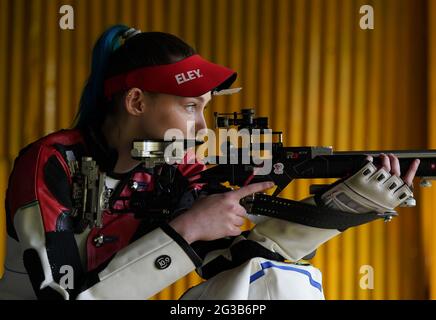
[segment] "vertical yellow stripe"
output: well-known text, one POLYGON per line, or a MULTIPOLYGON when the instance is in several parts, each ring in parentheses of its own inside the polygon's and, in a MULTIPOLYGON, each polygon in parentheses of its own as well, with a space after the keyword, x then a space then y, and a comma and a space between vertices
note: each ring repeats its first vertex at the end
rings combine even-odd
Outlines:
MULTIPOLYGON (((290 111, 291 107, 289 99, 289 86, 292 44, 291 41, 291 34, 292 30, 290 22, 291 10, 291 2, 287 0, 279 0, 277 4, 274 27, 273 33, 276 34, 273 51, 276 55, 274 69, 275 79, 275 83, 272 89, 273 101, 269 112, 270 116, 268 125, 276 131, 281 131, 285 132, 284 140, 288 146, 290 133, 288 129, 290 118, 290 111)), ((257 71, 256 67, 259 63, 256 56, 250 57, 251 52, 256 53, 255 49, 257 41, 257 32, 250 32, 250 41, 247 45, 248 55, 247 53, 248 66, 245 73, 252 72, 253 74, 247 74, 249 79, 255 78, 257 71)), ((255 93, 258 89, 256 87, 257 82, 251 81, 253 93, 248 93, 247 102, 248 106, 255 106, 255 93), (252 94, 254 99, 249 99, 252 94)), ((248 30, 253 30, 257 24, 256 20, 248 18, 247 26, 248 30)), ((291 198, 290 188, 287 188, 280 196, 291 198)), ((248 17, 252 15, 248 7, 248 17)), ((254 6, 251 10, 256 10, 254 6)), ((266 116, 266 112, 261 116, 266 116)), ((257 5, 253 0, 253 3, 257 5)))
MULTIPOLYGON (((120 23, 118 16, 121 14, 118 10, 119 6, 119 0, 105 0, 105 4, 103 8, 101 8, 105 10, 102 10, 105 22, 105 27, 107 28, 112 25, 114 25, 120 23)), ((84 26, 82 25, 78 25, 78 28, 84 28, 84 26)))
POLYGON ((134 11, 132 7, 132 1, 130 0, 122 0, 120 3, 119 9, 121 14, 120 21, 121 23, 126 25, 130 27, 135 27, 133 24, 133 19, 134 11))
MULTIPOLYGON (((421 196, 422 204, 421 211, 423 218, 421 224, 421 229, 424 233, 422 237, 424 245, 424 250, 423 259, 425 263, 425 270, 426 288, 428 291, 428 299, 436 299, 436 282, 435 261, 436 247, 435 243, 436 239, 434 228, 436 220, 433 216, 435 211, 434 199, 436 198, 436 191, 433 184, 433 187, 429 188, 423 188, 421 191, 421 196)), ((430 109, 434 109, 434 99, 430 103, 430 109)), ((432 82, 434 86, 433 80, 432 82)))
POLYGON ((318 141, 319 125, 319 110, 320 94, 319 90, 321 70, 320 62, 321 52, 321 26, 320 22, 321 18, 321 0, 312 0, 310 3, 310 12, 309 19, 310 23, 309 28, 309 32, 306 36, 308 37, 308 63, 307 67, 308 79, 308 85, 307 90, 311 93, 307 95, 306 120, 304 134, 304 141, 306 145, 316 145, 318 141))
MULTIPOLYGON (((245 8, 244 10, 246 19, 244 25, 243 38, 244 40, 242 46, 246 50, 246 54, 242 60, 243 76, 244 79, 255 79, 257 74, 257 56, 256 43, 258 34, 253 30, 258 30, 258 21, 259 2, 256 0, 251 0, 243 4, 245 8)), ((257 102, 257 89, 258 81, 244 81, 244 85, 242 99, 242 106, 245 108, 251 108, 256 107, 256 116, 263 116, 263 114, 258 107, 257 102)), ((250 230, 254 225, 247 219, 243 230, 250 230)), ((271 108, 276 108, 281 106, 273 106, 271 103, 271 108)))
MULTIPOLYGON (((371 33, 369 43, 371 50, 369 54, 370 63, 369 68, 369 79, 368 83, 369 87, 368 94, 368 121, 371 125, 369 129, 366 133, 368 138, 368 149, 382 149, 380 138, 380 133, 382 129, 381 122, 380 111, 383 107, 382 95, 383 79, 383 74, 382 70, 384 45, 385 27, 385 21, 380 2, 373 1, 375 20, 375 29, 370 31, 371 33)), ((386 261, 385 257, 386 241, 384 241, 385 231, 386 226, 382 221, 377 221, 371 224, 371 265, 374 269, 374 288, 372 295, 372 299, 383 299, 385 295, 385 283, 386 261)))
MULTIPOLYGON (((229 24, 228 31, 224 36, 226 36, 228 42, 226 46, 228 49, 229 58, 228 56, 228 64, 233 70, 237 70, 240 74, 239 81, 238 82, 243 84, 241 80, 245 78, 241 75, 242 71, 242 58, 241 54, 242 50, 243 37, 241 28, 243 17, 243 11, 242 0, 233 0, 228 2, 227 10, 225 14, 231 14, 228 17, 224 16, 228 21, 227 23, 229 24)), ((235 111, 240 109, 242 96, 244 93, 241 95, 236 95, 230 98, 225 106, 225 110, 223 111, 230 112, 235 111)), ((236 83, 235 86, 239 86, 236 83)))
MULTIPOLYGON (((88 77, 91 71, 91 63, 92 47, 87 45, 87 34, 88 26, 86 18, 86 10, 87 12, 86 2, 82 1, 77 1, 75 7, 75 19, 77 27, 74 33, 75 36, 73 44, 75 52, 74 58, 75 56, 74 89, 74 94, 76 98, 76 110, 78 110, 80 98, 88 77)), ((108 8, 110 8, 111 3, 108 3, 108 8)), ((94 43, 97 39, 93 39, 94 43)))
MULTIPOLYGON (((398 40, 398 29, 396 23, 396 17, 399 13, 396 1, 386 1, 385 5, 383 9, 385 13, 388 12, 386 19, 387 39, 385 39, 387 45, 384 58, 386 63, 384 71, 386 78, 385 98, 383 112, 384 117, 392 116, 396 111, 396 104, 398 101, 396 97, 398 83, 396 82, 397 76, 397 70, 396 66, 398 54, 402 54, 396 48, 396 44, 398 40)), ((387 260, 390 265, 398 265, 401 263, 399 255, 399 249, 396 244, 399 242, 399 227, 400 221, 395 219, 386 227, 386 235, 387 233, 386 243, 390 244, 386 254, 387 260)), ((391 268, 390 272, 386 272, 386 277, 387 299, 400 299, 400 281, 399 268, 391 268)), ((394 132, 396 131, 393 122, 387 122, 384 126, 383 134, 384 148, 391 148, 394 143, 394 132)))
MULTIPOLYGON (((302 0, 294 0, 290 9, 291 32, 292 46, 290 58, 290 68, 288 98, 290 104, 287 128, 284 132, 286 145, 293 146, 300 146, 304 144, 303 140, 304 122, 303 124, 304 102, 304 82, 306 78, 305 73, 305 41, 307 31, 305 21, 308 1, 302 0)), ((288 189, 290 196, 294 199, 298 199, 305 196, 297 191, 302 190, 300 181, 294 181, 288 189)))
MULTIPOLYGON (((410 217, 405 210, 398 210, 401 216, 398 220, 398 238, 396 246, 402 249, 398 252, 399 258, 404 265, 399 271, 399 279, 398 290, 400 299, 409 299, 413 285, 410 281, 419 282, 417 276, 409 277, 414 272, 410 268, 410 262, 414 263, 416 259, 411 259, 410 245, 412 245, 409 241, 414 229, 415 219, 410 217), (403 232, 405 228, 409 229, 407 233, 403 232)), ((397 77, 398 81, 397 92, 397 100, 394 106, 397 116, 397 124, 401 127, 406 127, 408 123, 407 115, 405 111, 406 106, 409 95, 407 84, 408 53, 407 36, 407 29, 414 28, 410 24, 410 17, 407 15, 401 19, 401 27, 397 26, 398 34, 398 64, 403 67, 397 69, 397 77)), ((403 148, 407 146, 407 136, 410 135, 402 130, 395 134, 395 148, 403 148)), ((406 9, 404 4, 405 0, 401 0, 394 3, 398 8, 398 12, 402 12, 406 9)), ((419 136, 418 130, 415 130, 415 135, 419 136)), ((408 12, 412 12, 410 8, 408 12)))
MULTIPOLYGON (((74 30, 65 30, 57 29, 59 33, 59 62, 59 79, 63 79, 58 82, 58 89, 59 93, 56 106, 59 114, 59 123, 57 123, 57 128, 65 128, 71 126, 71 118, 76 108, 73 104, 72 94, 71 87, 72 89, 73 63, 74 58, 72 54, 73 50, 73 40, 74 30)), ((72 1, 64 2, 61 4, 68 4, 72 5, 72 1)))
MULTIPOLYGON (((4 199, 7 183, 7 173, 9 170, 9 160, 7 150, 7 138, 6 133, 7 110, 8 106, 6 98, 6 93, 9 88, 9 81, 7 71, 7 65, 9 49, 7 46, 9 40, 8 35, 9 13, 10 1, 0 1, 0 43, 3 44, 3 50, 0 50, 0 127, 3 131, 0 135, 0 200, 2 204, 4 203, 4 199)), ((6 244, 6 234, 5 211, 3 205, 0 208, 0 278, 3 276, 6 244)))
POLYGON ((180 0, 174 0, 169 2, 169 4, 166 8, 165 12, 167 13, 167 17, 166 21, 167 25, 167 32, 177 35, 180 35, 181 19, 182 18, 180 14, 182 5, 180 0))
MULTIPOLYGON (((200 29, 198 26, 202 24, 199 21, 199 14, 201 18, 201 13, 197 11, 197 6, 198 0, 186 0, 183 5, 185 12, 183 20, 182 28, 183 32, 183 38, 185 41, 196 49, 197 43, 197 36, 196 31, 200 29)), ((207 37, 211 37, 210 31, 207 37)), ((210 1, 207 1, 209 7, 210 5, 210 1)))
POLYGON ((134 8, 133 8, 136 12, 136 21, 134 22, 134 26, 144 32, 150 31, 151 21, 149 21, 149 9, 150 5, 148 0, 136 0, 134 3, 134 8))
POLYGON ((337 11, 339 10, 338 5, 338 0, 334 0, 327 6, 325 6, 325 15, 322 27, 323 31, 322 36, 325 37, 325 43, 322 52, 322 62, 321 62, 323 71, 322 86, 322 100, 319 107, 319 113, 322 120, 319 125, 321 134, 320 135, 320 141, 323 146, 333 146, 334 132, 334 128, 333 124, 335 119, 336 106, 337 100, 337 73, 338 65, 336 55, 338 47, 338 25, 337 21, 338 17, 337 11))
MULTIPOLYGON (((216 12, 215 14, 217 23, 216 28, 215 34, 213 38, 215 50, 215 60, 214 62, 222 65, 226 65, 234 70, 238 71, 229 61, 228 55, 230 44, 228 23, 223 23, 228 19, 227 15, 228 7, 228 2, 229 1, 225 0, 214 2, 216 12)), ((213 112, 221 111, 221 112, 225 111, 228 104, 230 98, 226 96, 222 96, 212 99, 210 106, 206 112, 206 120, 210 127, 213 126, 213 112)))
MULTIPOLYGON (((246 5, 246 18, 244 40, 244 50, 246 53, 243 60, 243 66, 244 74, 240 76, 249 81, 244 81, 243 87, 244 99, 244 106, 251 107, 256 107, 256 112, 260 115, 258 107, 258 92, 261 92, 262 96, 264 87, 258 86, 258 81, 255 81, 258 75, 259 65, 258 52, 257 47, 259 39, 258 40, 259 35, 256 30, 259 30, 259 18, 261 14, 263 17, 263 12, 260 6, 261 2, 257 0, 249 0, 246 5)), ((278 19, 282 21, 280 25, 283 25, 283 18, 278 19)), ((275 108, 278 106, 271 106, 271 108, 275 108)), ((282 44, 286 47, 286 42, 282 44)), ((282 60, 279 57, 278 60, 282 60)))
MULTIPOLYGON (((436 232, 432 229, 431 235, 429 238, 429 252, 430 252, 428 260, 428 265, 430 269, 430 299, 436 299, 436 272, 435 268, 436 262, 436 232)), ((430 196, 431 203, 431 207, 429 208, 430 220, 432 228, 433 229, 435 225, 436 219, 434 216, 434 214, 436 207, 434 203, 434 199, 436 198, 436 192, 433 187, 431 198, 430 196)))
MULTIPOLYGON (((258 106, 256 106, 257 113, 263 115, 267 114, 270 109, 271 111, 272 103, 272 96, 273 66, 273 45, 274 47, 273 38, 274 36, 272 28, 273 22, 273 9, 270 2, 264 1, 260 1, 260 9, 262 13, 262 26, 259 31, 259 42, 262 43, 259 50, 259 59, 261 62, 259 66, 258 83, 258 106)), ((244 74, 245 81, 250 81, 250 79, 246 79, 244 74)))
MULTIPOLYGON (((423 218, 421 225, 424 232, 423 238, 424 242, 424 257, 426 264, 426 275, 428 280, 429 294, 429 298, 436 299, 436 242, 435 221, 434 215, 435 209, 434 200, 436 196, 435 186, 422 191, 422 196, 424 201, 421 211, 423 218)), ((429 24, 428 33, 428 38, 429 44, 428 48, 429 66, 428 70, 429 82, 427 87, 428 91, 428 97, 429 101, 427 122, 428 132, 428 148, 436 148, 436 129, 434 129, 434 119, 436 119, 436 38, 436 3, 433 1, 428 1, 428 11, 427 20, 429 24)))
POLYGON ((53 28, 52 24, 53 20, 57 22, 58 14, 58 9, 57 2, 53 1, 45 1, 45 7, 47 18, 45 22, 45 30, 46 34, 45 41, 46 46, 45 49, 45 61, 44 65, 45 69, 44 90, 44 135, 54 131, 56 127, 56 100, 57 78, 57 36, 56 38, 57 28, 53 28))
POLYGON ((8 73, 8 61, 10 48, 8 47, 9 37, 9 31, 8 27, 9 21, 9 5, 11 1, 0 1, 0 42, 3 48, 0 51, 0 125, 4 133, 5 134, 0 134, 0 157, 5 157, 7 153, 7 141, 6 128, 7 122, 8 104, 6 100, 7 98, 8 85, 10 80, 8 73))
MULTIPOLYGON (((270 126, 278 131, 283 131, 289 126, 289 119, 288 121, 291 106, 288 98, 289 80, 290 48, 291 47, 289 35, 291 31, 290 14, 290 1, 286 0, 280 0, 277 4, 277 14, 275 28, 273 32, 277 34, 277 38, 275 48, 279 49, 276 53, 276 66, 275 64, 276 85, 274 89, 274 93, 276 104, 271 107, 275 110, 274 115, 270 121, 270 126)), ((290 140, 288 133, 284 138, 284 142, 288 145, 290 140)))
MULTIPOLYGON (((339 91, 336 128, 336 138, 335 150, 347 150, 351 147, 350 134, 352 129, 350 126, 350 110, 352 86, 352 36, 353 23, 355 23, 352 18, 352 1, 344 0, 339 2, 340 10, 340 35, 339 60, 341 64, 339 68, 339 91)), ((354 245, 355 243, 355 229, 351 228, 344 233, 341 238, 342 242, 342 262, 343 260, 341 279, 341 290, 343 294, 343 298, 350 299, 355 299, 356 285, 356 254, 354 245)))
MULTIPOLYGON (((351 104, 353 125, 353 149, 361 150, 368 148, 367 133, 367 126, 368 120, 367 107, 368 109, 367 97, 368 91, 366 86, 367 82, 367 72, 368 42, 368 38, 371 34, 371 30, 362 30, 358 23, 360 16, 358 13, 360 6, 367 3, 359 0, 353 8, 353 12, 351 14, 353 18, 353 31, 355 35, 355 52, 354 77, 354 85, 353 99, 351 104)), ((370 250, 369 246, 370 240, 370 224, 366 224, 357 228, 356 233, 357 264, 354 272, 358 274, 362 266, 371 265, 370 260, 370 250)), ((357 282, 356 285, 358 286, 357 295, 357 299, 369 299, 370 295, 370 289, 366 288, 361 288, 357 282)))
POLYGON ((25 143, 29 143, 39 138, 41 134, 40 123, 42 119, 41 112, 42 108, 41 101, 42 80, 41 76, 42 68, 41 59, 43 58, 41 45, 43 32, 42 27, 42 22, 40 18, 42 11, 41 0, 32 1, 30 5, 30 26, 28 38, 28 44, 30 49, 28 52, 28 61, 27 76, 29 80, 28 89, 28 98, 25 104, 28 108, 26 112, 26 117, 24 117, 24 137, 25 143))
MULTIPOLYGON (((307 22, 309 2, 302 0, 296 0, 294 10, 292 11, 295 28, 293 32, 293 38, 295 41, 295 47, 291 65, 291 82, 290 99, 292 107, 290 111, 290 126, 293 130, 291 134, 291 146, 300 146, 305 144, 304 137, 304 129, 306 124, 304 122, 304 116, 306 105, 306 95, 307 75, 306 71, 307 59, 306 45, 308 37, 304 34, 308 31, 307 22)), ((289 191, 293 196, 294 199, 302 199, 307 193, 306 189, 307 185, 306 181, 300 180, 293 182, 289 191)))
MULTIPOLYGON (((418 90, 425 87, 427 80, 421 71, 417 73, 413 70, 423 70, 427 67, 425 45, 420 41, 414 46, 409 45, 414 42, 414 38, 421 39, 425 34, 420 27, 424 25, 417 16, 424 15, 425 10, 420 6, 413 5, 406 0, 401 0, 400 12, 408 11, 410 13, 401 20, 401 25, 399 29, 401 33, 400 50, 402 52, 398 77, 400 82, 397 107, 398 117, 398 123, 403 127, 414 126, 417 122, 422 123, 425 119, 423 107, 427 101, 422 94, 417 94, 418 90), (413 110, 410 106, 415 104, 420 107, 413 110)), ((401 223, 399 241, 397 245, 400 249, 400 258, 404 266, 401 270, 400 283, 401 299, 422 299, 426 293, 423 274, 424 267, 422 258, 422 252, 418 240, 421 233, 419 229, 418 208, 405 208, 399 210, 401 223)), ((409 146, 423 147, 426 136, 425 126, 415 127, 413 136, 403 129, 396 137, 398 147, 405 148, 409 146)), ((420 191, 417 187, 415 197, 420 199, 420 191)), ((420 207, 422 201, 418 200, 420 207)))
POLYGON ((345 150, 350 147, 349 135, 350 131, 350 107, 352 87, 352 81, 351 77, 352 67, 352 34, 351 32, 354 21, 352 21, 352 1, 342 0, 340 3, 340 29, 341 41, 339 55, 339 59, 341 63, 339 71, 339 85, 340 89, 339 94, 337 128, 337 139, 335 148, 338 150, 345 150))
POLYGON ((158 0, 153 0, 152 5, 152 31, 166 31, 164 27, 164 23, 165 21, 164 17, 164 13, 166 9, 164 7, 164 1, 158 0))
MULTIPOLYGON (((324 7, 325 13, 322 27, 323 31, 321 35, 325 40, 322 50, 322 90, 322 97, 319 104, 320 130, 320 144, 324 146, 334 146, 334 130, 335 110, 337 102, 337 68, 338 68, 336 55, 337 49, 337 20, 338 2, 335 0, 324 7)), ((319 256, 319 259, 325 258, 325 267, 323 270, 324 288, 328 289, 326 292, 326 297, 333 300, 341 298, 341 291, 340 284, 342 280, 340 266, 342 263, 340 253, 340 237, 335 237, 326 244, 317 254, 324 254, 324 257, 319 256)), ((332 181, 325 180, 318 183, 328 183, 332 181)))
POLYGON ((10 130, 9 135, 9 155, 13 158, 17 155, 22 143, 22 136, 21 123, 20 123, 23 107, 21 97, 21 84, 23 80, 22 76, 23 70, 23 63, 24 55, 23 51, 24 17, 24 0, 20 0, 13 3, 13 15, 14 27, 10 30, 13 41, 11 43, 12 47, 11 54, 10 84, 11 84, 10 96, 9 121, 9 126, 10 130))
MULTIPOLYGON (((202 56, 207 59, 211 59, 212 50, 211 46, 212 40, 211 42, 212 23, 211 25, 212 17, 212 5, 211 1, 207 0, 200 2, 199 10, 197 18, 196 18, 202 26, 199 31, 198 38, 198 43, 195 44, 198 45, 198 50, 202 56)), ((186 23, 183 18, 182 24, 186 23)))
MULTIPOLYGON (((320 63, 318 75, 319 81, 319 101, 317 105, 319 117, 319 141, 315 144, 324 146, 333 145, 333 134, 332 117, 334 117, 335 95, 335 73, 336 63, 334 58, 336 54, 336 43, 335 23, 327 23, 336 20, 334 16, 337 10, 335 2, 331 2, 328 7, 322 1, 320 9, 323 13, 319 18, 319 55, 320 63)), ((337 256, 338 254, 338 239, 332 239, 328 244, 320 247, 317 251, 313 264, 323 272, 323 285, 327 299, 337 298, 339 292, 336 281, 330 275, 335 273, 328 270, 337 270, 339 261, 337 256), (333 296, 328 292, 334 292, 333 296)), ((323 184, 329 181, 322 179, 313 182, 323 184)))
POLYGON ((103 19, 103 11, 99 8, 102 8, 104 2, 101 0, 93 0, 88 2, 87 14, 88 24, 89 27, 87 31, 88 31, 92 45, 96 41, 103 31, 102 29, 103 19))
POLYGON ((303 141, 302 134, 304 130, 303 121, 303 110, 304 106, 303 97, 303 88, 305 76, 305 72, 304 68, 305 62, 305 55, 304 40, 306 37, 305 18, 306 6, 308 2, 304 0, 295 0, 291 13, 291 21, 293 21, 294 30, 292 30, 293 34, 292 53, 290 83, 289 100, 291 104, 290 113, 290 121, 288 130, 293 129, 290 133, 290 145, 295 146, 302 145, 303 141))
MULTIPOLYGON (((306 9, 306 23, 307 29, 303 35, 306 40, 304 47, 306 57, 305 72, 305 76, 301 79, 296 81, 304 81, 303 96, 303 120, 304 125, 302 129, 302 144, 306 146, 315 146, 319 144, 320 130, 320 119, 322 119, 324 112, 320 107, 321 99, 320 82, 322 75, 321 61, 323 52, 321 51, 322 45, 322 31, 323 1, 315 0, 308 3, 306 9)), ((324 272, 328 271, 326 263, 326 257, 327 247, 324 246, 317 251, 316 258, 313 262, 315 266, 319 268, 324 272)), ((298 183, 297 195, 297 200, 307 196, 310 185, 317 182, 310 180, 305 180, 298 183)), ((329 283, 335 281, 326 277, 323 280, 324 288, 329 288, 329 283)), ((326 297, 329 298, 329 291, 326 291, 326 297)))

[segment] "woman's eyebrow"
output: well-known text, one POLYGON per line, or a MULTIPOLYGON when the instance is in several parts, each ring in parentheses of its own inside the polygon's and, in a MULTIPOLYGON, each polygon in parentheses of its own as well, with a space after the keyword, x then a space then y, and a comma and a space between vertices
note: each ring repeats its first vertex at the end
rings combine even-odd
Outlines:
POLYGON ((201 102, 204 102, 205 99, 202 97, 195 97, 193 98, 201 102))
POLYGON ((182 98, 185 100, 188 99, 194 99, 202 103, 206 103, 206 104, 210 102, 212 100, 210 99, 206 99, 202 97, 186 97, 182 98))
POLYGON ((205 102, 205 104, 209 103, 212 99, 212 97, 209 98, 209 99, 202 97, 197 97, 197 99, 203 102, 205 102))

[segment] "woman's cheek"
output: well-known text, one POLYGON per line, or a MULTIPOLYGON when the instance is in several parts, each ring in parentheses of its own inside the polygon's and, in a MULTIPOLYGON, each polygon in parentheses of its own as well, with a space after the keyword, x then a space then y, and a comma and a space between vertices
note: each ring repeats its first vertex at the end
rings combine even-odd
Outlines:
POLYGON ((165 119, 162 119, 162 122, 158 125, 160 125, 164 133, 168 130, 172 130, 176 129, 180 130, 183 134, 185 137, 187 128, 186 127, 186 122, 182 119, 178 118, 174 118, 174 115, 168 115, 169 118, 165 119))
POLYGON ((195 125, 195 121, 191 120, 189 123, 188 127, 187 128, 187 134, 188 132, 187 138, 190 139, 195 139, 195 131, 196 133, 195 125))
POLYGON ((195 115, 193 114, 189 114, 185 112, 181 113, 179 113, 179 115, 176 120, 175 118, 175 123, 177 123, 177 128, 179 128, 184 133, 185 137, 186 137, 188 133, 196 132, 195 131, 195 115))

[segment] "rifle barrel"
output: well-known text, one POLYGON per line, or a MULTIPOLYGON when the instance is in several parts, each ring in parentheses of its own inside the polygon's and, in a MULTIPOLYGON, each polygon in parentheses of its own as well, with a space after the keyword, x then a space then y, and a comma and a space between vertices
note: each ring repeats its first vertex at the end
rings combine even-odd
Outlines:
MULTIPOLYGON (((341 152, 323 156, 318 156, 312 159, 304 160, 300 162, 289 160, 286 165, 288 172, 294 178, 339 178, 351 175, 358 171, 365 163, 367 154, 373 156, 373 163, 377 166, 381 166, 381 159, 377 156, 381 153, 388 153, 390 152, 371 152, 364 151, 360 152, 341 152)), ((436 178, 436 152, 415 152, 405 151, 401 153, 391 153, 397 155, 399 159, 401 173, 405 174, 412 163, 415 159, 420 159, 420 164, 416 173, 416 177, 431 178, 436 178)))
POLYGON ((335 155, 362 155, 362 154, 374 156, 378 156, 382 154, 389 154, 389 153, 393 154, 399 158, 420 158, 418 159, 427 158, 436 158, 436 150, 377 150, 365 151, 336 151, 332 153, 335 155))

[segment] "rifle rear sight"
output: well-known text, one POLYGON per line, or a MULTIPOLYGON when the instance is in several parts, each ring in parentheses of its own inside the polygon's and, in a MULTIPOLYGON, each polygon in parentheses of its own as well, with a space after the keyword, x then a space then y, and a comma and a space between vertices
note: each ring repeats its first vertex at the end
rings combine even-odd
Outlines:
MULTIPOLYGON (((232 126, 236 126, 239 130, 244 129, 248 129, 250 133, 255 129, 259 129, 261 133, 266 133, 261 131, 269 129, 268 124, 268 117, 255 117, 255 110, 251 108, 241 109, 241 112, 223 113, 214 112, 215 128, 228 128, 232 126)), ((277 136, 277 143, 282 144, 283 140, 283 135, 282 131, 272 131, 271 134, 277 136)))

